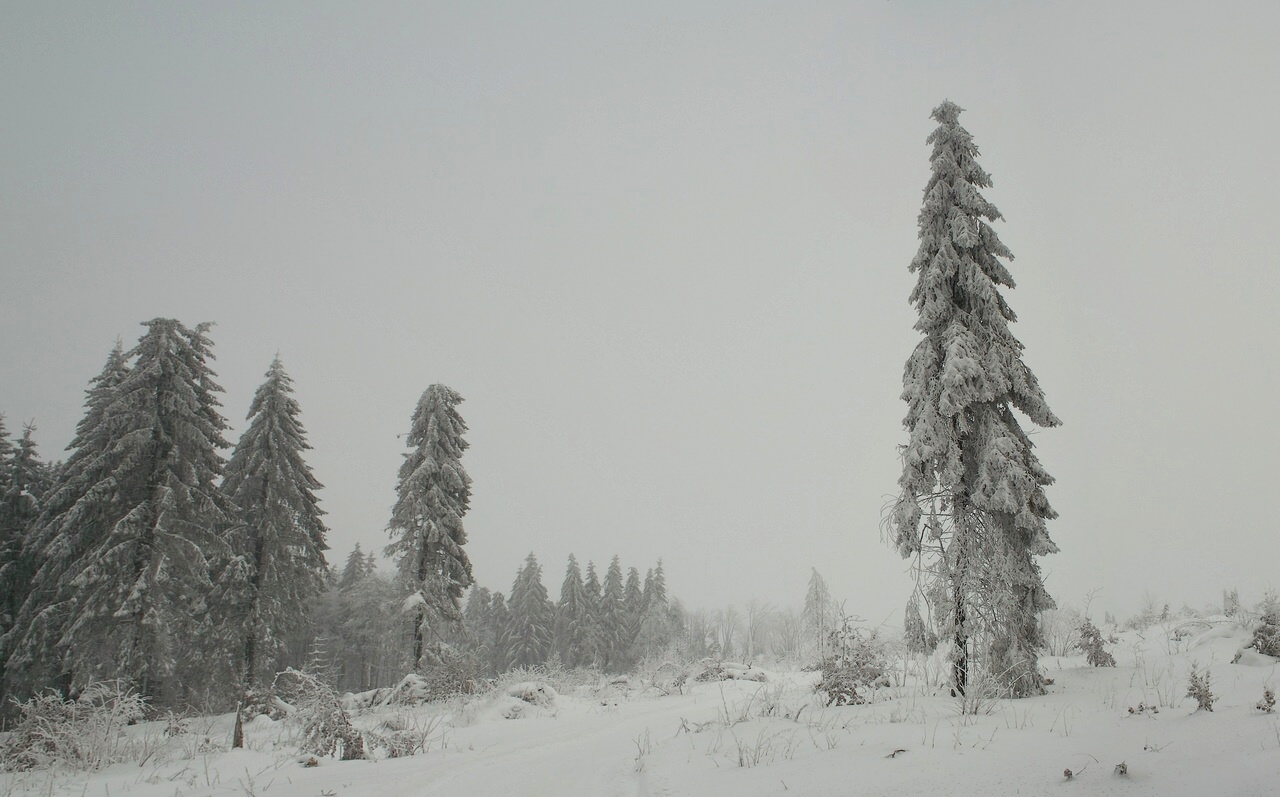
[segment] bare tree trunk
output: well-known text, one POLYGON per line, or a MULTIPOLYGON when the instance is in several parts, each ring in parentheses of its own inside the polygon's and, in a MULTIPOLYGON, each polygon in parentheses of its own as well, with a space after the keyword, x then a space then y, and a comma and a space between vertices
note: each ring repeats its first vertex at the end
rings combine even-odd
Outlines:
POLYGON ((966 610, 962 586, 958 580, 953 580, 954 620, 954 637, 955 651, 953 661, 953 679, 954 687, 958 695, 965 695, 967 687, 968 665, 968 635, 966 610))
POLYGON ((245 638, 243 651, 244 655, 244 685, 246 690, 252 689, 255 682, 256 658, 256 653, 257 647, 255 635, 250 631, 245 638))

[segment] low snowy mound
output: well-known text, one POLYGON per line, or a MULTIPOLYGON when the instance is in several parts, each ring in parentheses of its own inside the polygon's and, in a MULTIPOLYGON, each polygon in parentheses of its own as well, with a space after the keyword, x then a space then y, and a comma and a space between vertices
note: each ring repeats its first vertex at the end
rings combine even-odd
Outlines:
POLYGON ((393 687, 378 688, 358 693, 347 693, 342 696, 341 701, 344 708, 348 710, 360 710, 386 706, 415 706, 430 702, 438 697, 430 682, 420 674, 410 673, 393 687))
POLYGON ((544 682, 529 681, 514 684, 506 688, 506 695, 528 704, 542 708, 549 708, 554 707, 558 694, 551 685, 544 682))
POLYGON ((712 660, 704 660, 701 671, 694 680, 702 681, 743 680, 763 683, 769 681, 769 677, 766 671, 744 664, 736 662, 719 662, 712 660))
POLYGON ((1235 654, 1232 660, 1232 664, 1254 667, 1273 667, 1280 662, 1280 658, 1270 656, 1258 652, 1251 647, 1241 647, 1235 654))

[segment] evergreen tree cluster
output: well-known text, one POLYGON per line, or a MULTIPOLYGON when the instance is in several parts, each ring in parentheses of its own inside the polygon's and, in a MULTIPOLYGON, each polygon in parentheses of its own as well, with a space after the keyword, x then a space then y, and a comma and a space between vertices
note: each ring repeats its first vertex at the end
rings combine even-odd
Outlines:
POLYGON ((628 568, 625 577, 618 556, 612 557, 602 582, 593 562, 588 562, 585 575, 575 555, 569 555, 558 601, 553 602, 542 580, 542 569, 533 553, 528 555, 517 573, 508 597, 473 584, 464 612, 465 642, 490 674, 553 663, 568 667, 590 667, 617 673, 628 671, 644 658, 665 653, 682 640, 685 628, 683 607, 667 595, 664 566, 661 560, 642 577, 637 568, 628 568))
POLYGON ((365 553, 358 542, 341 568, 332 568, 327 579, 325 592, 320 596, 313 614, 315 638, 306 663, 328 675, 338 690, 357 692, 393 684, 412 668, 410 662, 412 635, 403 620, 403 585, 395 575, 379 572, 375 553, 365 553))
POLYGON ((136 346, 126 352, 118 342, 87 390, 84 412, 63 464, 49 468, 39 461, 29 426, 14 446, 4 433, 0 549, 4 604, 0 612, 0 673, 7 695, 22 698, 48 686, 70 692, 96 680, 121 678, 161 705, 200 701, 253 684, 255 675, 305 631, 307 610, 321 589, 325 573, 325 529, 314 491, 320 487, 302 458, 308 447, 289 379, 277 359, 251 404, 248 427, 227 462, 225 432, 208 323, 190 328, 171 318, 148 321, 136 346))

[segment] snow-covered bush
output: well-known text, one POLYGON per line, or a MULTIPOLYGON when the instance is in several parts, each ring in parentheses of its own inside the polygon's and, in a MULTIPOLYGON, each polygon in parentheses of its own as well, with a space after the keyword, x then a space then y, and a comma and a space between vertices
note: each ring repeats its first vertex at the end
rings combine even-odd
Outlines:
POLYGON ((1223 589, 1223 615, 1230 618, 1236 618, 1241 612, 1241 604, 1238 589, 1233 588, 1229 590, 1223 589))
POLYGON ((471 653, 463 652, 450 648, 442 652, 437 664, 421 668, 422 698, 431 702, 448 699, 455 696, 474 694, 482 688, 481 662, 478 657, 471 653))
POLYGON ((293 707, 288 719, 297 725, 299 730, 298 744, 300 752, 321 756, 340 756, 342 760, 364 759, 365 745, 362 735, 352 724, 335 690, 314 674, 290 668, 276 676, 272 689, 293 707))
POLYGON ((529 681, 509 685, 504 692, 509 696, 538 707, 547 708, 554 707, 558 695, 556 691, 551 685, 544 682, 529 681))
POLYGON ((1202 672, 1193 664, 1190 671, 1187 696, 1197 700, 1197 710, 1213 711, 1213 704, 1217 696, 1211 692, 1211 677, 1207 668, 1202 672))
POLYGON ((642 687, 653 688, 665 695, 683 694, 688 683, 696 678, 704 670, 698 662, 681 661, 676 657, 645 656, 637 665, 635 675, 642 687))
POLYGON ((827 695, 827 705, 848 705, 867 703, 871 688, 890 685, 886 673, 888 665, 884 642, 878 638, 876 631, 854 626, 852 618, 842 617, 839 627, 830 632, 830 648, 832 652, 821 664, 821 678, 813 690, 827 695))
POLYGON ((440 725, 441 721, 440 716, 424 717, 419 713, 407 709, 385 719, 372 730, 364 734, 366 745, 371 751, 376 749, 389 758, 398 758, 412 756, 424 753, 440 725))
POLYGON ((1099 629, 1092 623, 1091 619, 1086 618, 1078 629, 1079 637, 1078 645, 1085 653, 1089 665, 1095 667, 1116 667, 1116 662, 1113 655, 1105 650, 1103 638, 1099 629))
POLYGON ((547 684, 558 693, 570 695, 580 691, 595 691, 602 688, 602 676, 600 671, 591 668, 577 667, 570 668, 555 664, 514 668, 502 674, 495 685, 499 691, 504 691, 511 686, 527 682, 541 682, 547 684))
POLYGON ((261 715, 265 715, 274 721, 284 720, 290 707, 271 691, 258 689, 248 689, 244 694, 241 701, 240 715, 243 721, 251 721, 261 715))
POLYGON ((744 663, 709 659, 702 660, 699 665, 695 680, 703 682, 709 682, 729 680, 743 680, 763 683, 769 679, 765 671, 744 663))
POLYGON ((146 707, 145 700, 122 683, 114 681, 89 684, 75 700, 64 699, 58 692, 45 692, 19 704, 20 717, 0 746, 0 768, 7 770, 29 770, 61 765, 77 769, 94 770, 125 759, 130 751, 122 729, 143 717, 146 707))
POLYGON ((1138 614, 1128 620, 1125 624, 1126 628, 1141 632, 1158 622, 1170 620, 1170 609, 1167 603, 1161 604, 1148 592, 1143 599, 1143 604, 1138 614))
POLYGON ((1260 617, 1259 623, 1254 631, 1252 645, 1257 652, 1269 656, 1280 657, 1280 599, 1273 593, 1268 593, 1264 598, 1259 607, 1260 617))
POLYGON ((1276 703, 1275 695, 1272 689, 1268 688, 1264 688, 1263 697, 1255 704, 1255 708, 1264 713, 1273 713, 1276 703))

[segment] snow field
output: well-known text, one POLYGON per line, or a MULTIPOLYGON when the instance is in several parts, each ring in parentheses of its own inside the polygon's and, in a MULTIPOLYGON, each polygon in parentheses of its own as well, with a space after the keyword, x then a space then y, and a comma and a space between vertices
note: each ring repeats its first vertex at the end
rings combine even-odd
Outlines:
POLYGON ((1117 668, 1089 668, 1081 655, 1041 659, 1052 683, 1046 696, 1021 700, 957 699, 938 683, 938 661, 921 677, 919 665, 902 667, 868 705, 829 707, 812 690, 815 672, 761 671, 764 682, 739 679, 687 685, 681 693, 664 695, 639 683, 545 683, 524 672, 488 694, 417 707, 385 707, 361 712, 355 722, 367 730, 384 723, 422 730, 423 755, 348 762, 322 760, 307 768, 291 743, 291 725, 258 718, 246 727, 247 750, 228 751, 232 716, 188 719, 186 733, 167 737, 161 721, 128 728, 140 758, 95 772, 0 773, 0 795, 58 797, 424 797, 430 795, 695 795, 702 797, 747 797, 751 795, 1002 795, 1006 794, 1269 795, 1280 789, 1280 714, 1264 714, 1254 707, 1266 686, 1280 686, 1275 660, 1254 654, 1232 663, 1249 634, 1225 623, 1202 622, 1191 626, 1154 626, 1144 632, 1123 632, 1112 646, 1117 668), (1191 665, 1207 667, 1217 699, 1212 712, 1200 711, 1185 693, 1191 665))

